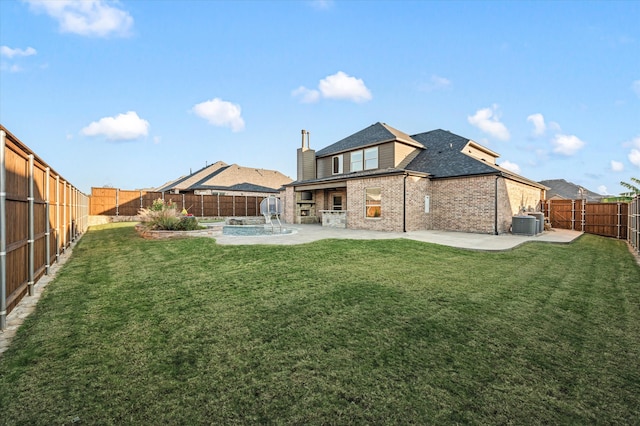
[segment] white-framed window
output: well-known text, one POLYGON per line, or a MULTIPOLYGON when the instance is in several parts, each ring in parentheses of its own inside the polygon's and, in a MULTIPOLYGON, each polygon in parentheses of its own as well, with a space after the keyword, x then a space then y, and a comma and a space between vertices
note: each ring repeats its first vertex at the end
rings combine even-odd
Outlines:
POLYGON ((343 155, 339 155, 332 157, 332 174, 342 174, 343 172, 343 155))
POLYGON ((352 172, 358 171, 362 171, 363 169, 363 151, 355 151, 351 153, 351 157, 350 170, 352 172))
POLYGON ((381 217, 381 188, 378 187, 374 188, 365 188, 365 218, 377 218, 381 217))
POLYGON ((378 147, 371 147, 373 148, 368 148, 364 150, 364 167, 366 170, 378 168, 378 147))

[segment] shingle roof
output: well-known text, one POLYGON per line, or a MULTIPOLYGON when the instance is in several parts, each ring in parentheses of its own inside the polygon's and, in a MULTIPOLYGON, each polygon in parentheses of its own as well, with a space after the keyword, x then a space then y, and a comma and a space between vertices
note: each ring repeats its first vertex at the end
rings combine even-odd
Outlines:
POLYGON ((432 178, 439 178, 500 173, 502 170, 497 167, 472 157, 461 152, 470 140, 444 130, 439 129, 411 136, 413 139, 423 144, 426 148, 414 159, 406 166, 407 170, 429 173, 432 178))
POLYGON ((383 123, 378 122, 370 126, 343 139, 316 152, 316 157, 322 157, 359 148, 378 144, 382 142, 396 140, 420 147, 420 143, 413 139, 409 135, 383 123))
POLYGON ((566 199, 580 199, 583 197, 588 201, 600 201, 603 197, 603 196, 580 186, 562 179, 553 179, 551 180, 545 180, 538 182, 541 184, 551 188, 547 190, 547 199, 557 196, 566 199), (584 191, 581 195, 580 188, 584 191))
POLYGON ((182 191, 192 191, 198 189, 223 189, 229 191, 233 190, 238 191, 253 191, 264 192, 271 192, 279 188, 285 184, 291 182, 290 178, 275 170, 260 169, 248 167, 243 167, 236 164, 229 165, 223 162, 219 161, 187 176, 168 183, 157 189, 157 191, 168 191, 176 189, 182 191), (238 189, 242 185, 253 185, 252 189, 238 189), (264 190, 265 187, 269 191, 264 190))
POLYGON ((245 182, 230 186, 208 186, 210 185, 194 186, 189 189, 198 190, 228 191, 245 192, 260 192, 277 193, 280 191, 277 189, 271 188, 259 185, 248 183, 245 182))

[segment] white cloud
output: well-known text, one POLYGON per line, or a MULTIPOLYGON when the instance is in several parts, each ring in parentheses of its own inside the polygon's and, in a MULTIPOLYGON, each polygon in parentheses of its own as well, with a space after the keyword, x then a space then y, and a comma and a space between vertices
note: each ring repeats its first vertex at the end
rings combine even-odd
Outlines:
POLYGON ((327 76, 319 82, 317 90, 307 88, 302 86, 292 91, 292 95, 300 98, 301 102, 306 103, 317 102, 320 98, 349 100, 358 103, 366 102, 372 99, 372 95, 369 89, 367 88, 362 79, 355 78, 341 71, 335 74, 327 76))
POLYGON ((321 80, 320 79, 319 88, 320 92, 324 98, 335 99, 345 99, 360 103, 371 100, 372 96, 370 91, 365 85, 362 79, 360 79, 350 76, 340 70, 336 74, 328 76, 321 80))
POLYGON ((497 113, 498 105, 493 105, 492 107, 481 109, 476 112, 474 116, 468 116, 468 122, 474 126, 477 127, 484 132, 500 140, 510 140, 510 133, 506 127, 499 119, 499 114, 497 113))
POLYGON ((597 187, 599 194, 604 195, 608 195, 608 191, 606 186, 605 185, 601 185, 597 187))
POLYGON ((430 79, 429 83, 422 85, 420 89, 424 91, 429 92, 437 90, 442 90, 447 89, 451 87, 452 83, 449 79, 435 75, 432 75, 430 79))
POLYGON ((12 58, 15 56, 20 57, 36 55, 37 51, 32 47, 28 47, 25 49, 15 48, 11 48, 7 46, 3 45, 4 46, 0 46, 0 55, 8 58, 12 58))
POLYGON ((130 111, 124 114, 120 114, 114 117, 104 117, 97 121, 93 122, 86 127, 82 129, 81 133, 87 136, 92 136, 103 135, 112 140, 132 140, 148 135, 149 122, 140 118, 135 111, 130 111))
POLYGON ((0 63, 0 71, 6 71, 11 73, 15 73, 23 71, 23 68, 16 64, 14 64, 0 63))
POLYGON ((520 166, 515 163, 506 160, 499 164, 500 168, 501 167, 517 174, 521 174, 520 166))
POLYGON ((303 86, 301 86, 293 91, 292 92, 292 96, 299 97, 302 103, 313 103, 317 102, 320 98, 320 92, 317 90, 308 89, 303 86))
POLYGON ((585 142, 581 140, 575 135, 570 135, 558 134, 551 140, 553 146, 554 144, 553 152, 564 155, 569 156, 573 155, 585 146, 585 142))
POLYGON ((628 155, 628 158, 630 162, 634 165, 638 167, 640 167, 640 150, 633 148, 628 155))
POLYGON ((310 3, 314 9, 325 10, 330 8, 333 6, 334 2, 333 0, 311 0, 310 3))
POLYGON ((612 159, 610 163, 611 167, 611 170, 615 172, 619 172, 624 170, 624 164, 621 162, 613 160, 612 159))
POLYGON ((197 104, 192 109, 193 112, 200 117, 206 119, 211 125, 222 127, 230 127, 233 132, 243 131, 245 123, 241 115, 241 106, 216 98, 214 99, 197 104))
POLYGON ((134 20, 128 12, 113 6, 118 2, 103 0, 59 0, 55 1, 41 0, 22 0, 29 4, 31 9, 36 12, 43 12, 58 21, 60 31, 64 33, 71 33, 86 36, 107 37, 112 35, 125 37, 129 35, 134 20))
POLYGON ((538 113, 527 116, 527 121, 532 123, 534 126, 534 132, 533 130, 534 135, 539 136, 543 135, 547 128, 543 114, 538 113))
POLYGON ((640 97, 640 80, 635 80, 634 82, 633 80, 631 87, 634 93, 639 97, 640 97))

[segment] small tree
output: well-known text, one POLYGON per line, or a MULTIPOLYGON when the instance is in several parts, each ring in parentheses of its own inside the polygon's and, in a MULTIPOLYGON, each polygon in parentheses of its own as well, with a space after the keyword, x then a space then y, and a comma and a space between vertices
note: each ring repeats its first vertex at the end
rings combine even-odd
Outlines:
POLYGON ((621 193, 620 195, 624 197, 632 197, 638 194, 640 194, 640 186, 635 186, 640 184, 640 179, 638 179, 633 177, 632 176, 631 181, 635 183, 636 185, 629 183, 622 181, 621 180, 620 185, 629 190, 629 192, 621 193))

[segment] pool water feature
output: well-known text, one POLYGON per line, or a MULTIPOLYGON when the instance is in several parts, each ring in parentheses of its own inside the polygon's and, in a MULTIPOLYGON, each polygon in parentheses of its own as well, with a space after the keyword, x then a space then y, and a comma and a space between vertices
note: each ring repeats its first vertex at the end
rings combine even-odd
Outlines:
POLYGON ((223 225, 223 235, 249 236, 272 235, 291 234, 292 230, 288 229, 268 226, 262 225, 223 225))

